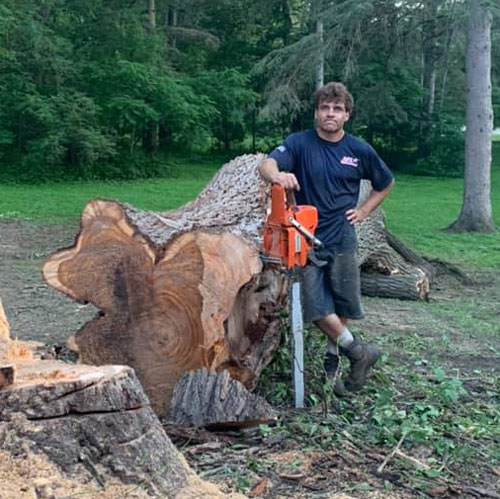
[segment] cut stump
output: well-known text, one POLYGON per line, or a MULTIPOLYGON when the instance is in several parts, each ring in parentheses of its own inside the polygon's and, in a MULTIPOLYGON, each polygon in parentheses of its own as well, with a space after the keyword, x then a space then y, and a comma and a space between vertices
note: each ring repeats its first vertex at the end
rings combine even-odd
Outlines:
POLYGON ((44 361, 36 358, 28 348, 28 344, 11 340, 6 333, 1 340, 8 345, 0 361, 0 457, 2 464, 0 475, 0 496, 8 497, 63 497, 83 494, 95 497, 144 497, 148 496, 180 498, 197 497, 219 498, 227 497, 214 486, 200 480, 190 468, 167 436, 133 370, 126 366, 106 366, 70 365, 55 361, 44 361), (13 364, 5 366, 5 354, 13 364))
MULTIPOLYGON (((0 448, 14 456, 43 453, 65 476, 93 482, 104 490, 108 484, 118 479, 121 483, 139 486, 150 495, 157 497, 225 497, 215 487, 201 481, 190 468, 166 435, 132 369, 124 366, 101 366, 69 365, 55 361, 36 361, 19 367, 17 382, 0 390, 0 448)), ((32 478, 36 477, 36 470, 32 470, 32 478)))

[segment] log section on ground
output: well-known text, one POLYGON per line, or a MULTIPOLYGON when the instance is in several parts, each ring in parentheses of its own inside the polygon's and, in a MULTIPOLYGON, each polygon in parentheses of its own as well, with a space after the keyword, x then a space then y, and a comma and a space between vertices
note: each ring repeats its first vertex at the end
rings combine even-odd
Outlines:
POLYGON ((248 393, 241 383, 231 378, 227 370, 217 375, 214 371, 200 370, 188 372, 181 377, 174 390, 169 417, 169 421, 177 424, 215 429, 240 428, 246 426, 252 426, 271 422, 277 414, 267 402, 257 395, 248 393))
MULTIPOLYGON (((288 287, 285 274, 271 268, 264 268, 259 257, 262 230, 268 204, 269 188, 259 177, 257 167, 264 155, 246 155, 238 158, 223 166, 195 201, 175 210, 160 214, 138 210, 131 206, 114 201, 92 200, 85 206, 81 219, 81 228, 73 246, 56 252, 44 263, 43 274, 46 282, 76 300, 91 303, 99 309, 98 316, 82 328, 70 342, 78 352, 81 362, 95 364, 127 364, 134 368, 158 414, 167 414, 174 386, 184 372, 200 369, 226 370, 247 388, 252 389, 263 369, 270 361, 279 344, 281 320, 277 312, 285 307, 288 287)), ((359 227, 361 264, 370 262, 370 253, 388 245, 381 213, 359 227)), ((394 265, 388 275, 396 270, 394 265)))
MULTIPOLYGON (((362 293, 369 296, 415 300, 428 300, 430 283, 437 273, 437 269, 429 262, 408 247, 387 230, 383 211, 378 208, 369 218, 356 226, 359 254, 359 263, 361 270, 361 285, 362 293)), ((360 196, 360 203, 368 194, 371 186, 368 181, 362 181, 360 196)))

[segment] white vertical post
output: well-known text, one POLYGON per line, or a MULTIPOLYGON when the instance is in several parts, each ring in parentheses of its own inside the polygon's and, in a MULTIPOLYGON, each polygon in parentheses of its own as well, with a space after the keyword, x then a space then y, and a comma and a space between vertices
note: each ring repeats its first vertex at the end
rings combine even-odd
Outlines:
POLYGON ((290 324, 292 335, 292 364, 295 400, 295 408, 304 408, 304 352, 303 329, 303 319, 301 301, 301 294, 300 283, 296 279, 295 275, 292 280, 290 303, 290 324))

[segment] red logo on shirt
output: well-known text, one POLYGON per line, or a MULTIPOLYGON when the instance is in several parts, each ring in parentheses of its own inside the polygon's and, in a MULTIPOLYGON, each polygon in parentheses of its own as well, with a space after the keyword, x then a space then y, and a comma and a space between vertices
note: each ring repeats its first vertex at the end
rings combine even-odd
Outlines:
POLYGON ((354 167, 358 167, 359 159, 357 158, 346 156, 344 156, 340 161, 341 164, 350 166, 354 167))

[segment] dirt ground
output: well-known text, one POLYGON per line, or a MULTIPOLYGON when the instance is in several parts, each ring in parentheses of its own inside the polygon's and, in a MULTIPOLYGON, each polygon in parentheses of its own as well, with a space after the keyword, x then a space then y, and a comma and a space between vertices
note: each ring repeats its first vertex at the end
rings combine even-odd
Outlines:
POLYGON ((49 345, 65 345, 66 339, 75 332, 86 322, 93 317, 96 311, 91 305, 82 305, 77 303, 51 288, 42 281, 41 266, 44 259, 54 250, 72 245, 79 226, 70 224, 60 225, 44 225, 22 221, 1 221, 0 226, 0 294, 10 325, 12 337, 27 340, 34 340, 49 345))
MULTIPOLYGON (((269 440, 254 432, 245 437, 198 435, 173 438, 181 446, 190 464, 207 480, 212 480, 228 490, 246 490, 250 496, 271 497, 349 497, 333 494, 332 484, 341 485, 340 489, 354 497, 390 498, 395 497, 500 497, 500 477, 479 472, 477 480, 488 482, 482 487, 440 490, 436 486, 435 495, 413 490, 388 476, 376 476, 373 471, 383 458, 379 454, 361 453, 346 440, 345 447, 327 452, 303 451, 289 442, 269 440), (229 481, 217 471, 228 459, 245 461, 248 470, 248 459, 273 461, 273 478, 257 473, 241 478, 249 482, 240 486, 233 475, 229 481), (289 465, 296 461, 301 463, 291 471, 289 465), (233 450, 228 453, 221 452, 228 444, 233 450), (362 484, 364 488, 350 487, 345 484, 362 484), (238 445, 246 451, 239 456, 238 445)), ((428 355, 421 361, 425 365, 432 363, 460 373, 470 394, 485 390, 482 379, 498 380, 500 372, 500 272, 477 271, 472 274, 474 285, 464 286, 452 278, 441 278, 433 288, 429 304, 365 298, 367 317, 356 325, 356 329, 379 339, 379 343, 395 358, 401 361, 414 363, 422 344, 428 345, 428 355), (441 348, 432 348, 439 340, 441 348)), ((0 221, 0 293, 11 328, 11 337, 42 342, 48 351, 54 350, 65 352, 65 340, 95 315, 96 310, 90 305, 78 304, 47 286, 42 280, 40 271, 43 260, 54 250, 71 245, 78 230, 77 224, 43 225, 32 221, 0 221)))

